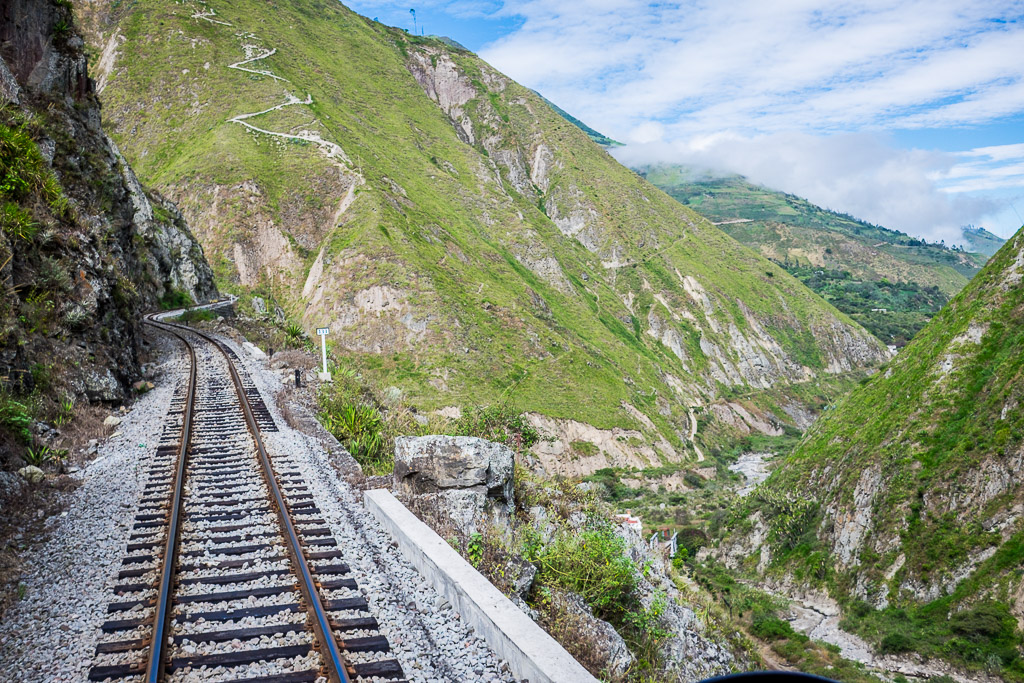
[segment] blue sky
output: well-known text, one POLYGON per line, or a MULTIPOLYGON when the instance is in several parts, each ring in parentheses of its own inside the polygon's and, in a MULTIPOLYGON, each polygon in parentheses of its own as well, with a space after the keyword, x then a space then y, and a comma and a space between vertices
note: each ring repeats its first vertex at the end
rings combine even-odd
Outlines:
POLYGON ((635 0, 596 0, 568 3, 563 0, 429 0, 421 5, 380 0, 346 3, 356 11, 385 23, 413 30, 413 7, 418 31, 449 36, 478 53, 499 70, 544 95, 601 132, 627 144, 614 153, 625 163, 672 161, 743 174, 760 183, 806 197, 819 204, 919 236, 956 243, 962 224, 982 225, 1007 238, 1021 225, 1024 212, 1024 0, 860 2, 817 0, 646 2, 635 0))

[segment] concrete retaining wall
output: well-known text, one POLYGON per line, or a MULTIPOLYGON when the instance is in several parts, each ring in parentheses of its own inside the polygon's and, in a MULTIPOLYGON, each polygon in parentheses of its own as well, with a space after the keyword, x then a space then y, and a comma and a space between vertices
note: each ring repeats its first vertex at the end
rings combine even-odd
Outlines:
POLYGON ((528 679, 530 683, 598 683, 596 679, 590 674, 549 635, 520 610, 467 562, 445 541, 415 516, 386 489, 364 492, 364 506, 396 540, 403 555, 448 599, 464 620, 474 627, 500 657, 507 661, 513 674, 519 679, 528 679))

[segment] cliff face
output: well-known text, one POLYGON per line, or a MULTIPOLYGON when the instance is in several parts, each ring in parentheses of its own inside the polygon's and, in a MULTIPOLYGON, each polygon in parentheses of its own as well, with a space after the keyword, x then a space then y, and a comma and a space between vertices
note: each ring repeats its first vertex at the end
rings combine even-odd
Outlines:
POLYGON ((82 39, 75 32, 70 3, 41 0, 5 0, 0 3, 0 155, 4 161, 0 189, 0 276, 3 292, 0 314, 0 365, 4 376, 4 394, 11 397, 35 391, 51 397, 61 393, 102 401, 120 401, 137 373, 138 317, 173 290, 201 301, 215 294, 212 273, 174 205, 145 191, 103 129, 93 80, 89 77, 82 39))

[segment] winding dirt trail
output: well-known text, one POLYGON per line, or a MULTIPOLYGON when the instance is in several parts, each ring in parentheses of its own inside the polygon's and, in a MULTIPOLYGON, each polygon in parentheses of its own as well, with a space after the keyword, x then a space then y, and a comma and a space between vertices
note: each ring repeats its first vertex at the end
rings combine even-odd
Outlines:
MULTIPOLYGON (((364 180, 358 170, 352 168, 351 161, 340 145, 323 137, 316 131, 303 129, 293 132, 277 131, 255 125, 251 120, 288 107, 309 105, 313 103, 312 95, 307 93, 304 100, 285 90, 285 100, 277 105, 258 111, 240 114, 228 118, 226 122, 240 125, 255 133, 283 139, 315 144, 325 158, 338 168, 341 174, 353 177, 354 181, 342 198, 334 215, 335 224, 354 201, 354 186, 363 184, 364 180)), ((268 67, 259 68, 258 63, 275 55, 279 50, 275 47, 267 47, 251 42, 260 40, 253 34, 246 31, 236 34, 243 41, 244 59, 228 64, 227 68, 268 78, 281 83, 291 83, 288 79, 276 74, 268 67)), ((219 19, 215 11, 200 0, 199 8, 191 15, 193 19, 233 28, 233 24, 219 19)), ((314 116, 309 125, 321 123, 314 116)))
MULTIPOLYGON (((264 59, 276 54, 277 50, 276 47, 262 53, 238 62, 229 65, 227 67, 255 74, 267 76, 271 78, 285 82, 290 82, 282 77, 278 76, 267 70, 248 69, 244 65, 264 59)), ((244 48, 250 48, 256 46, 245 45, 244 48)))

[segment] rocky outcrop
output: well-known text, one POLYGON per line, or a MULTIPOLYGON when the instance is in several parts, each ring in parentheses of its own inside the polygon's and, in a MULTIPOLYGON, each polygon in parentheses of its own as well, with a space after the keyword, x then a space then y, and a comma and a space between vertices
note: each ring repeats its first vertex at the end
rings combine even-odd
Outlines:
POLYGON ((0 190, 5 212, 5 226, 0 239, 0 273, 5 284, 1 309, 0 367, 11 391, 27 391, 44 378, 43 392, 77 395, 95 401, 119 401, 128 395, 130 383, 137 378, 138 317, 172 289, 202 300, 216 294, 209 266, 174 206, 147 194, 103 130, 93 81, 89 76, 83 42, 76 32, 70 4, 35 0, 14 0, 0 4, 0 124, 7 140, 17 140, 4 152, 23 182, 0 190))
POLYGON ((453 436, 426 436, 422 437, 397 437, 395 444, 394 487, 400 495, 417 497, 420 505, 433 499, 439 508, 445 511, 459 530, 467 534, 474 533, 486 514, 494 514, 506 520, 513 509, 513 473, 514 455, 507 446, 475 437, 453 436))
POLYGON ((699 619, 673 581, 668 578, 665 555, 659 547, 651 548, 633 527, 619 526, 618 533, 626 541, 629 554, 637 564, 649 568, 637 581, 637 592, 644 610, 659 614, 660 625, 670 634, 659 646, 666 668, 678 681, 693 681, 726 674, 735 670, 742 670, 746 664, 739 658, 743 655, 718 634, 712 633, 706 624, 699 619))
POLYGON ((212 271, 205 258, 202 247, 192 235, 181 212, 174 203, 154 193, 147 193, 113 141, 106 138, 120 169, 134 209, 133 222, 138 235, 142 237, 156 270, 158 286, 164 291, 171 290, 185 293, 196 303, 214 298, 217 293, 212 271))

